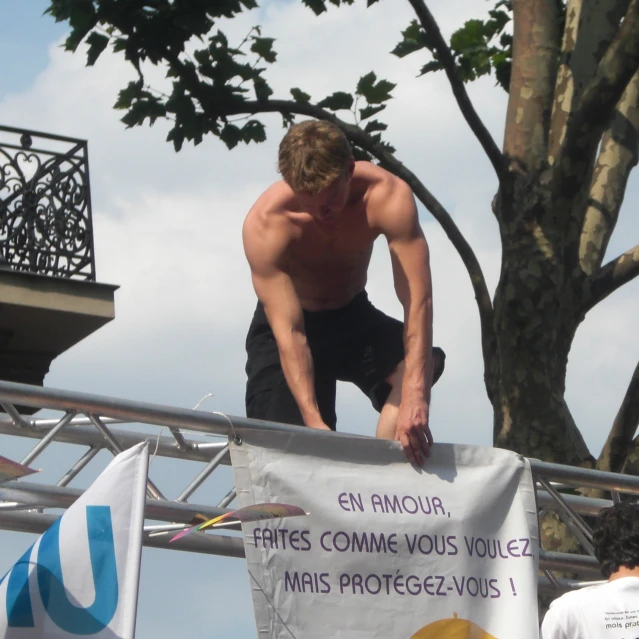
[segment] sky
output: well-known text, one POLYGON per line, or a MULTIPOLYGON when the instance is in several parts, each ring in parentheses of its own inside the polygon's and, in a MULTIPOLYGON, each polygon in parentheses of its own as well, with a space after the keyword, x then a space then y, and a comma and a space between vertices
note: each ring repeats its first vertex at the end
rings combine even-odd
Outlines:
MULTIPOLYGON (((266 117, 268 142, 229 150, 213 136, 197 147, 187 146, 177 155, 166 141, 166 124, 126 130, 112 106, 133 72, 120 59, 106 52, 93 68, 85 68, 82 54, 71 55, 59 46, 67 30, 44 14, 46 0, 1 0, 0 15, 0 123, 89 140, 97 281, 116 285, 116 319, 55 360, 44 383, 50 387, 189 408, 212 392, 202 408, 241 416, 244 411, 244 337, 256 302, 239 235, 244 216, 259 194, 278 178, 275 167, 276 147, 283 133, 279 117, 266 117)), ((278 62, 267 72, 276 97, 287 97, 289 87, 296 86, 319 98, 338 90, 353 90, 358 78, 371 70, 397 84, 385 117, 398 158, 414 171, 446 207, 475 250, 492 292, 498 280, 500 261, 499 232, 489 207, 497 185, 493 170, 459 112, 443 75, 416 76, 425 59, 416 54, 400 61, 389 53, 412 18, 409 4, 386 0, 366 9, 363 0, 318 17, 297 2, 274 0, 222 27, 238 43, 254 24, 262 24, 264 36, 275 37, 278 62)), ((447 351, 447 370, 433 392, 431 425, 436 441, 491 446, 492 414, 483 383, 478 317, 470 283, 460 259, 434 219, 423 209, 419 215, 430 246, 434 293, 434 341, 447 351)), ((137 637, 182 636, 193 633, 244 639, 255 635, 247 576, 240 560, 144 549, 137 637)), ((598 455, 639 357, 639 280, 610 296, 588 315, 578 331, 570 357, 566 393, 568 404, 593 454, 598 455)), ((502 141, 507 95, 489 77, 468 87, 476 108, 498 143, 502 141)), ((338 429, 347 432, 373 434, 377 415, 355 388, 344 386, 338 390, 338 429)), ((380 241, 374 252, 367 289, 373 302, 385 312, 401 318, 401 308, 394 295, 387 248, 380 241)), ((632 174, 617 230, 608 248, 608 259, 639 243, 639 182, 632 174)), ((434 0, 428 4, 447 35, 468 19, 484 15, 490 4, 468 0, 434 0)), ((34 537, 0 531, 0 573, 4 573, 34 537)), ((177 464, 155 459, 150 475, 170 497, 184 485, 177 464)), ((230 474, 223 475, 221 482, 196 494, 195 502, 210 503, 229 489, 230 474)), ((0 448, 19 457, 26 443, 11 440, 0 448)), ((58 463, 57 448, 41 462, 58 463)))

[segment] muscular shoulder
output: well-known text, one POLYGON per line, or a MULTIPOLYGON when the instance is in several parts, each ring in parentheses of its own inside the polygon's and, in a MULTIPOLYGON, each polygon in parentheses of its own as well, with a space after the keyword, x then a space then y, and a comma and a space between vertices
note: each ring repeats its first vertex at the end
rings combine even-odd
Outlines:
POLYGON ((366 199, 366 205, 369 223, 373 227, 386 234, 400 232, 404 229, 412 228, 417 221, 417 212, 413 193, 406 182, 393 174, 378 166, 365 162, 357 162, 353 180, 361 179, 367 182, 366 199))
POLYGON ((258 199, 252 207, 246 217, 243 225, 242 234, 245 253, 252 269, 277 265, 281 260, 295 233, 295 227, 289 217, 293 200, 293 194, 289 187, 283 182, 277 182, 267 189, 258 199))

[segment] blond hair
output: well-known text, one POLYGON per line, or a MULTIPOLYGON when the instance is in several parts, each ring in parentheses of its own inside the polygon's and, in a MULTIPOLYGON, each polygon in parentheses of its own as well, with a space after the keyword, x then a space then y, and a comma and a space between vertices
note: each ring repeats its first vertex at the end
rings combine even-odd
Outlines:
POLYGON ((349 143, 344 133, 337 126, 325 121, 309 120, 292 125, 280 143, 278 157, 278 169, 283 178, 294 191, 314 195, 331 186, 335 181, 348 175, 352 156, 349 143))

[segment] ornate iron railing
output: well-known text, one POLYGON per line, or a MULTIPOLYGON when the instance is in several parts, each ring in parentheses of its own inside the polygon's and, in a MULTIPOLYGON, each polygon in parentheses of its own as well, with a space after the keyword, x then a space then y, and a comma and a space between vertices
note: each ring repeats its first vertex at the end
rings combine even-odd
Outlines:
POLYGON ((76 278, 95 281, 95 269, 87 141, 20 129, 0 126, 0 267, 15 270, 66 278, 76 278))

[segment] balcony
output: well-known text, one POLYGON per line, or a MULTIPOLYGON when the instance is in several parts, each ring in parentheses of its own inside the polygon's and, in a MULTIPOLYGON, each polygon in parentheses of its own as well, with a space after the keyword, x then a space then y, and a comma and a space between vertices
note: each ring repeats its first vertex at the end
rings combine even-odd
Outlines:
POLYGON ((114 298, 116 286, 98 283, 96 279, 87 142, 83 140, 0 126, 0 379, 41 385, 53 359, 115 317, 114 298))

